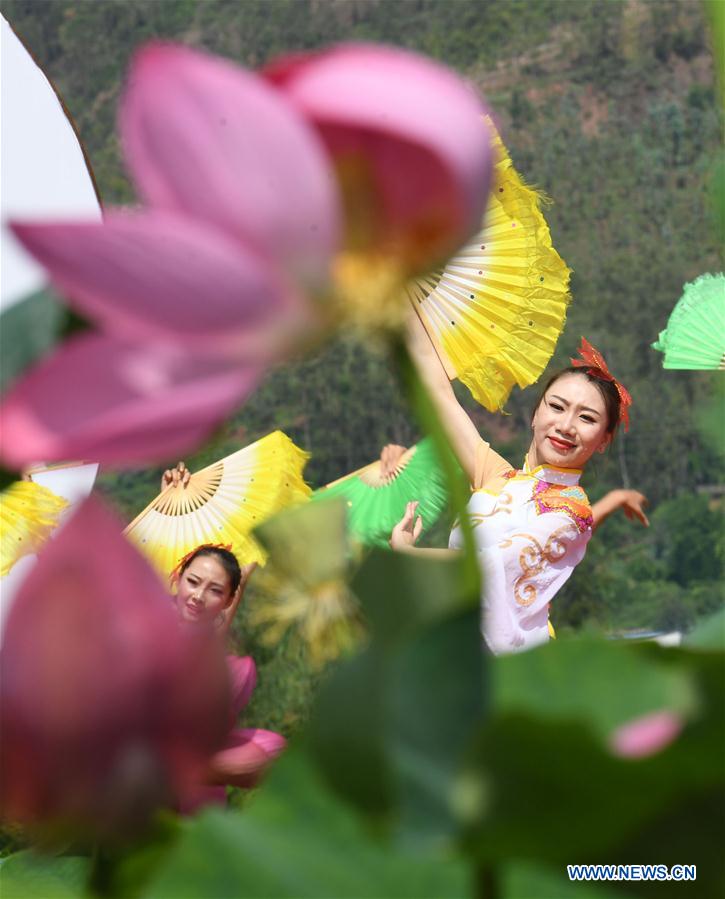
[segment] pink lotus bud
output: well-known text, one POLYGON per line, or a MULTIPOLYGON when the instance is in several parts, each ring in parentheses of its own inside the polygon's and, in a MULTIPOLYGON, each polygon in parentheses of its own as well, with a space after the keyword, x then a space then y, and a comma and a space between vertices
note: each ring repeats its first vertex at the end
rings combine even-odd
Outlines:
POLYGON ((668 710, 664 710, 640 717, 619 727, 611 734, 609 742, 612 753, 625 758, 643 758, 660 752, 675 740, 683 728, 683 721, 680 715, 668 710))
POLYGON ((159 805, 179 802, 202 781, 210 756, 222 745, 228 729, 229 701, 223 654, 211 634, 180 628, 169 598, 148 564, 121 535, 121 526, 99 501, 91 497, 47 547, 20 590, 8 618, 0 660, 2 675, 0 715, 3 743, 0 772, 3 817, 26 823, 66 823, 81 833, 108 836, 136 827, 159 805))

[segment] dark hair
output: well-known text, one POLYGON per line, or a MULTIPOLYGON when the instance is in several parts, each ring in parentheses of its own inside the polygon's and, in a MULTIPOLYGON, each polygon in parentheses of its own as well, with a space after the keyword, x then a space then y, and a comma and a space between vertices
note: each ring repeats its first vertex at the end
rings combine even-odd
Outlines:
POLYGON ((580 367, 569 366, 553 374, 544 387, 532 411, 532 420, 546 394, 553 384, 563 376, 569 374, 577 374, 585 377, 597 387, 604 401, 607 418, 607 432, 614 436, 620 420, 620 414, 621 402, 619 394, 613 382, 595 376, 580 367))
POLYGON ((195 551, 187 557, 179 570, 179 578, 181 577, 192 562, 199 557, 210 556, 217 558, 225 570, 230 580, 232 596, 235 593, 241 582, 241 571, 239 563, 235 555, 229 550, 223 547, 209 544, 199 545, 195 551))

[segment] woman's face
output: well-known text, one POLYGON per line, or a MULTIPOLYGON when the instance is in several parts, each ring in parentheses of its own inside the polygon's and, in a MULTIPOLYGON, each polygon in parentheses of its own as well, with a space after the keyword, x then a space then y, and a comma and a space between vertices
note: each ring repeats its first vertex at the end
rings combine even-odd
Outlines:
POLYGON ((605 402, 598 388, 584 376, 574 373, 567 373, 559 378, 550 386, 535 413, 532 424, 533 436, 529 459, 532 466, 545 465, 577 469, 583 467, 595 451, 605 448, 612 437, 607 432, 607 416, 605 402))
POLYGON ((195 557, 180 577, 176 597, 176 606, 182 620, 189 622, 212 622, 232 601, 231 581, 225 568, 217 558, 209 554, 195 557))

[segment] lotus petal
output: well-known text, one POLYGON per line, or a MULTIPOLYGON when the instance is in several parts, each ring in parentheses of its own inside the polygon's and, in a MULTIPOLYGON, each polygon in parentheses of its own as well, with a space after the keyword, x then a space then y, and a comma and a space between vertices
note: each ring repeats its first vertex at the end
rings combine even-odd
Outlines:
POLYGON ((283 332, 302 327, 308 313, 306 299, 282 280, 269 261, 217 229, 185 218, 157 212, 133 213, 109 213, 103 223, 16 223, 13 229, 23 244, 48 270, 53 281, 75 307, 118 336, 144 340, 163 340, 185 345, 192 351, 243 355, 254 358, 279 352, 274 335, 284 344, 283 332))
POLYGON ((676 739, 683 727, 684 723, 680 715, 667 710, 663 710, 642 717, 621 726, 615 730, 610 739, 610 746, 616 755, 626 758, 640 758, 649 756, 661 751, 676 739))
POLYGON ((266 69, 266 74, 316 126, 335 161, 346 203, 348 243, 354 250, 378 244, 392 248, 411 269, 424 269, 451 254, 479 225, 485 207, 492 167, 491 135, 483 119, 485 109, 473 90, 451 71, 437 63, 402 49, 351 43, 315 54, 284 59, 266 69))
POLYGON ((135 56, 121 109, 120 126, 128 164, 145 200, 152 206, 182 212, 220 227, 242 242, 252 242, 309 286, 321 286, 327 278, 330 260, 338 241, 339 201, 333 174, 319 138, 298 112, 261 78, 230 63, 180 46, 152 44, 135 56))
POLYGON ((195 449, 201 441, 237 407, 255 387, 262 373, 254 366, 230 368, 224 361, 190 355, 171 349, 123 342, 104 335, 90 334, 72 338, 9 389, 0 408, 0 417, 6 437, 0 450, 4 464, 17 469, 35 460, 93 459, 101 463, 125 465, 159 463, 195 449))

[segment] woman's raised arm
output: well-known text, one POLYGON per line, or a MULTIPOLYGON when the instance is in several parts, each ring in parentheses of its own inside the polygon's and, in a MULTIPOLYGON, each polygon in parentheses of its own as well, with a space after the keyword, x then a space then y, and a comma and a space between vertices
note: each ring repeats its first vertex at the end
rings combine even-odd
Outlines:
POLYGON ((459 462, 470 482, 474 482, 476 471, 476 454, 481 438, 472 420, 457 399, 450 381, 431 341, 417 315, 411 314, 408 321, 407 334, 408 347, 423 381, 428 389, 459 462))

